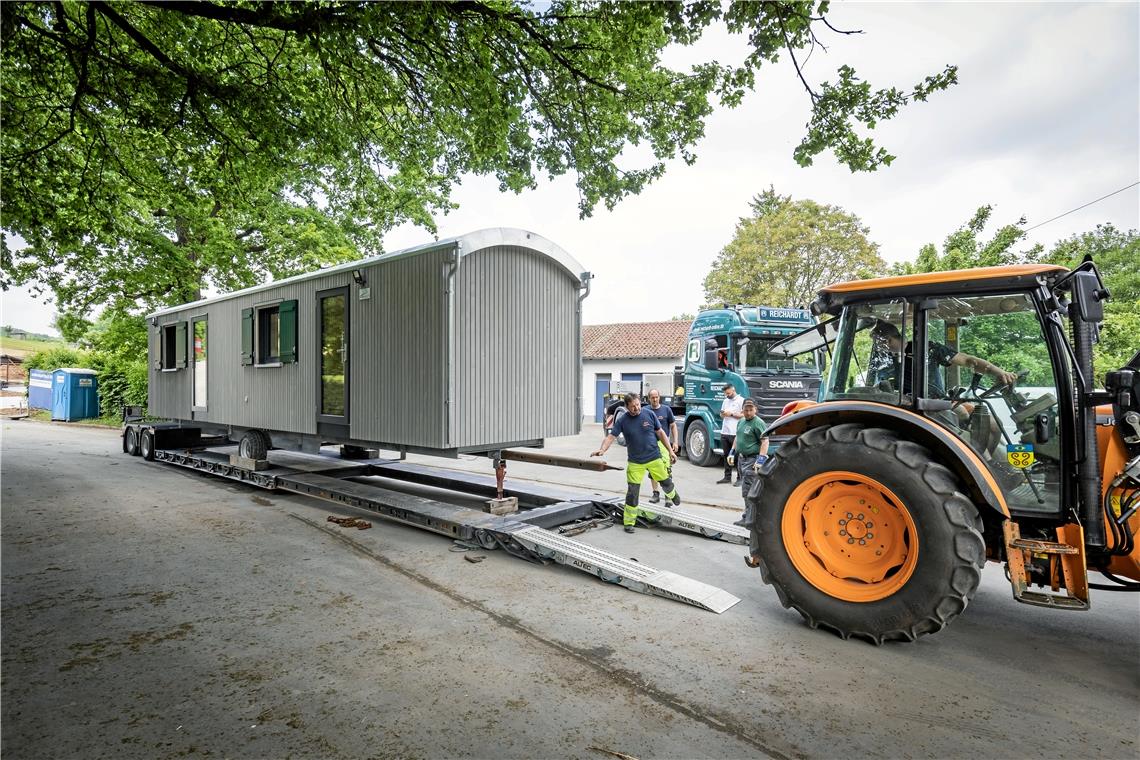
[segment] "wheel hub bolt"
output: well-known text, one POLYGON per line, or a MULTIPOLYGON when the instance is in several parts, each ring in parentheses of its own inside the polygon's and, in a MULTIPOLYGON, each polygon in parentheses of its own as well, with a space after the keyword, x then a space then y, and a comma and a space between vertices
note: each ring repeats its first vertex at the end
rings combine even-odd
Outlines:
POLYGON ((847 535, 847 532, 844 530, 840 530, 838 535, 845 536, 847 535))
POLYGON ((875 536, 871 533, 869 531, 866 535, 866 538, 869 539, 873 539, 874 537, 875 536))
POLYGON ((860 541, 859 539, 859 545, 864 546, 866 545, 866 541, 861 539, 860 541))
POLYGON ((857 517, 858 520, 864 520, 864 514, 860 513, 857 517))
POLYGON ((843 519, 842 519, 838 521, 839 526, 843 526, 847 524, 847 520, 843 519))
POLYGON ((851 512, 847 512, 846 514, 846 518, 848 519, 852 519, 854 517, 852 513, 851 512))
POLYGON ((876 556, 880 556, 882 555, 882 551, 880 550, 876 550, 875 552, 876 556))
POLYGON ((854 538, 848 538, 847 543, 850 544, 854 544, 855 540, 854 538))

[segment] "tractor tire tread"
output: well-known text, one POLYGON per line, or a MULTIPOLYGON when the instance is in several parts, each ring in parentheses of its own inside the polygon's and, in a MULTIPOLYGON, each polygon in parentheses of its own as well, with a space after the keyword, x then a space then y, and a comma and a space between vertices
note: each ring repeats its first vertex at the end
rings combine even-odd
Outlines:
MULTIPOLYGON (((826 629, 844 639, 855 638, 867 641, 877 646, 887 641, 913 641, 919 636, 938 632, 965 610, 981 579, 981 572, 986 560, 982 519, 951 470, 933 460, 930 451, 918 444, 901 439, 894 431, 853 423, 813 428, 783 445, 775 454, 773 464, 764 477, 774 474, 780 463, 829 440, 842 443, 858 443, 896 459, 910 469, 921 469, 921 478, 939 498, 944 516, 955 528, 954 553, 958 560, 952 571, 946 591, 938 601, 930 605, 932 612, 908 626, 881 631, 846 629, 818 619, 802 604, 794 600, 781 585, 775 582, 763 556, 759 556, 759 569, 764 583, 774 587, 783 606, 797 611, 812 629, 826 629)), ((759 520, 753 529, 760 531, 759 520)))

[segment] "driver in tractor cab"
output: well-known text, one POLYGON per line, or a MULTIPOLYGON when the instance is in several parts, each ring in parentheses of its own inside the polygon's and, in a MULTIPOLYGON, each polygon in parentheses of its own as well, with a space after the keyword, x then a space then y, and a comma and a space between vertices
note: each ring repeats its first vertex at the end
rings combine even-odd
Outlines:
MULTIPOLYGON (((909 341, 904 345, 898 328, 891 322, 879 319, 871 330, 872 350, 868 373, 868 385, 897 391, 900 369, 902 376, 902 391, 904 395, 910 394, 913 347, 909 341), (901 350, 904 359, 900 368, 899 355, 901 350)), ((927 358, 928 376, 928 398, 948 399, 943 378, 943 367, 960 366, 979 374, 991 375, 999 384, 1012 388, 1018 378, 1017 374, 1007 371, 985 359, 954 350, 932 339, 928 344, 927 358)), ((976 404, 964 402, 953 405, 954 418, 946 414, 943 420, 970 434, 968 438, 972 446, 985 458, 990 459, 1001 438, 997 420, 985 409, 971 421, 976 404)), ((935 413, 940 416, 946 413, 935 413)))
MULTIPOLYGON (((898 329, 894 324, 884 320, 877 320, 871 331, 873 343, 872 354, 873 360, 869 364, 868 385, 876 386, 885 381, 896 390, 900 368, 902 371, 902 393, 911 394, 910 382, 913 351, 911 342, 907 342, 904 349, 902 338, 898 329), (901 350, 905 358, 901 369, 898 358, 901 350)), ((931 339, 928 343, 928 398, 947 398, 941 368, 954 365, 967 368, 976 373, 991 375, 1002 385, 1013 386, 1017 380, 1017 374, 1005 370, 984 359, 954 350, 931 339)))

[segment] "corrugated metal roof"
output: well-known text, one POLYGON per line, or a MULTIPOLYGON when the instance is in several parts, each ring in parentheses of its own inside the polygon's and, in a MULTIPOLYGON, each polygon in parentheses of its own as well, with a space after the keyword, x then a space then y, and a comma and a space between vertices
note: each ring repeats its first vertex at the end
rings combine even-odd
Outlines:
POLYGON ((516 228, 486 228, 443 240, 433 241, 417 246, 341 264, 197 301, 160 309, 147 315, 148 319, 154 317, 225 300, 281 286, 318 278, 375 264, 388 262, 440 249, 458 247, 462 256, 495 246, 512 245, 544 254, 555 261, 574 279, 584 281, 590 276, 573 257, 558 245, 536 233, 516 228))
POLYGON ((621 323, 582 326, 582 359, 663 358, 675 359, 684 355, 688 335, 692 322, 688 320, 672 320, 659 322, 621 323))

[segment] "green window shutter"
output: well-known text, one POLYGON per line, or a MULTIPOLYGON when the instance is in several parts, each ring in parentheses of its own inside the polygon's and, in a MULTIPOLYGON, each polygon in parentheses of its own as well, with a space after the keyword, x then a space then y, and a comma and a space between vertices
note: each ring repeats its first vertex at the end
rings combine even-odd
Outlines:
POLYGON ((254 361, 254 311, 252 308, 242 309, 242 325, 241 342, 242 348, 241 365, 252 365, 254 361))
POLYGON ((279 307, 280 351, 280 362, 285 363, 297 363, 297 300, 282 301, 279 307))
POLYGON ((178 323, 176 329, 175 364, 176 368, 184 368, 188 366, 187 338, 188 334, 187 326, 187 322, 183 321, 178 323))

